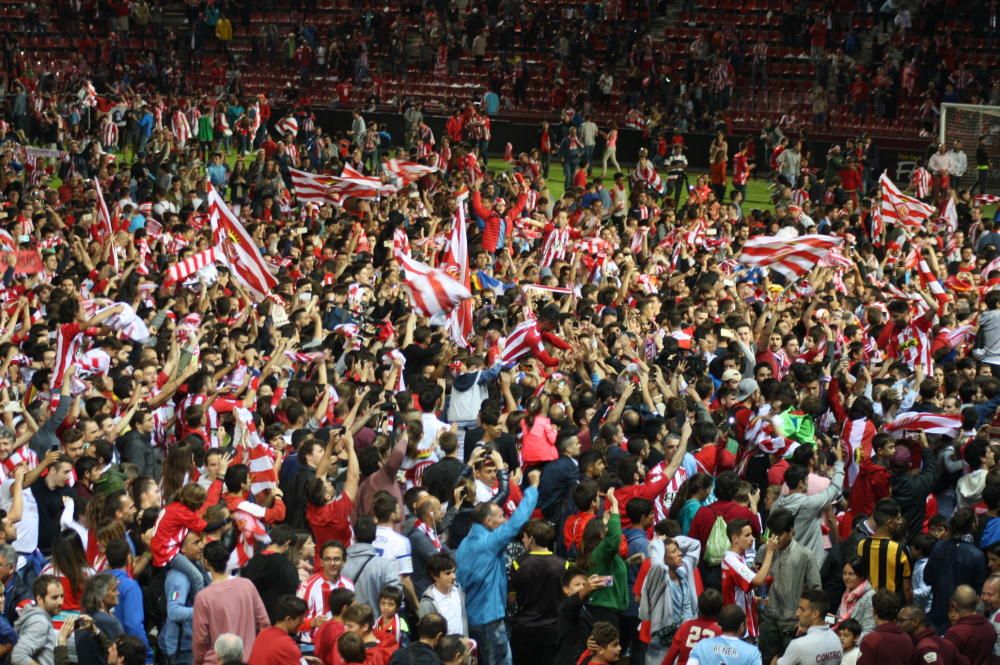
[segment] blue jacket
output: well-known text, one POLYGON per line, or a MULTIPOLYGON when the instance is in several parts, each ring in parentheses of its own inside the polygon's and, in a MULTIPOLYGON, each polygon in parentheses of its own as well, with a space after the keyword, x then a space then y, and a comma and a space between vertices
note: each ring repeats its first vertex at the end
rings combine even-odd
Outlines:
POLYGON ((578 463, 572 458, 562 455, 558 458, 548 463, 543 469, 538 489, 539 495, 538 506, 546 519, 558 523, 569 513, 567 500, 575 485, 579 483, 580 475, 578 463))
POLYGON ((122 625, 126 634, 136 637, 147 647, 147 662, 152 662, 152 654, 144 625, 144 615, 143 594, 138 583, 134 580, 122 569, 114 569, 109 572, 119 581, 119 601, 112 612, 122 625))
POLYGON ((502 553, 506 547, 518 534, 530 518, 537 502, 538 494, 537 487, 528 487, 525 491, 521 503, 508 520, 496 529, 491 531, 481 524, 475 523, 457 550, 457 578, 466 595, 466 606, 469 626, 479 626, 503 619, 506 614, 507 588, 507 575, 502 553))
POLYGON ((924 571, 924 580, 932 589, 932 599, 930 617, 934 626, 942 632, 949 626, 948 612, 951 596, 959 585, 969 585, 976 589, 981 589, 986 579, 988 571, 985 554, 971 543, 958 538, 952 538, 935 544, 928 558, 924 571))
POLYGON ((161 649, 168 655, 175 655, 182 651, 192 652, 193 614, 193 604, 194 600, 189 580, 185 574, 174 570, 167 570, 164 591, 166 597, 167 619, 159 634, 158 643, 161 649))

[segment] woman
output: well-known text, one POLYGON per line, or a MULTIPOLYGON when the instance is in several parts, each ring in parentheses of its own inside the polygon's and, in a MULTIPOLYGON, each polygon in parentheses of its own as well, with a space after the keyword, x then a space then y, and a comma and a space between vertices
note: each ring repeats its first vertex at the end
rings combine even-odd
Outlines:
POLYGON ((57 538, 53 541, 51 562, 40 573, 59 577, 64 589, 64 598, 63 611, 79 611, 81 607, 81 599, 87 579, 96 573, 87 563, 86 553, 81 539, 77 532, 71 529, 63 529, 57 538))
POLYGON ((174 494, 182 487, 189 482, 196 482, 197 478, 191 476, 196 469, 194 458, 194 449, 185 442, 181 442, 176 446, 169 450, 163 462, 161 492, 161 496, 170 501, 174 494))
POLYGON ((547 392, 540 396, 531 398, 528 404, 527 415, 521 423, 522 439, 522 446, 521 451, 524 469, 529 469, 557 459, 558 455, 555 444, 557 432, 555 427, 547 416, 542 414, 548 413, 549 399, 547 392))
POLYGON ((862 625, 862 636, 875 629, 872 601, 875 591, 866 578, 867 572, 860 558, 854 557, 843 566, 843 579, 846 589, 842 597, 837 614, 837 624, 849 619, 854 619, 862 625))
POLYGON ((629 606, 629 594, 626 561, 618 554, 622 537, 621 520, 618 502, 614 494, 614 488, 608 488, 607 497, 610 506, 607 524, 601 519, 592 519, 585 528, 578 566, 592 576, 596 575, 612 582, 594 591, 588 598, 588 608, 595 622, 606 621, 617 627, 620 623, 619 616, 629 606))
POLYGON ((98 628, 113 640, 125 633, 122 624, 112 613, 113 609, 119 603, 119 581, 109 573, 101 573, 90 578, 86 584, 82 600, 83 608, 93 619, 98 628))
POLYGON ((696 513, 704 505, 712 489, 713 483, 712 477, 704 473, 697 473, 683 483, 671 505, 669 518, 680 523, 682 535, 688 535, 689 529, 696 513))

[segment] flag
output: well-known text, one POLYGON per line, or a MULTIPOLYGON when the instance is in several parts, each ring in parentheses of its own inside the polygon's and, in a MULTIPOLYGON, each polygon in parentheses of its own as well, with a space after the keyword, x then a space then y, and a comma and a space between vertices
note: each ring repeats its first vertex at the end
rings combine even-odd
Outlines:
POLYGON ((294 116, 290 115, 285 117, 276 124, 276 128, 282 137, 290 133, 293 137, 297 136, 299 129, 298 121, 294 116))
POLYGON ((978 194, 973 199, 974 203, 979 206, 983 206, 993 204, 1000 204, 1000 196, 991 194, 978 194))
POLYGON ((214 247, 192 255, 185 259, 174 264, 168 269, 166 278, 163 284, 165 288, 182 281, 190 275, 195 273, 205 267, 214 263, 218 260, 217 249, 214 247))
POLYGON ((954 199, 949 195, 947 203, 938 220, 942 224, 946 225, 947 231, 951 233, 955 232, 958 227, 958 217, 954 199))
POLYGON ((413 162, 394 159, 390 159, 385 164, 385 170, 401 181, 404 186, 409 184, 428 174, 435 172, 439 170, 436 166, 429 166, 413 162))
POLYGON ((921 282, 931 293, 939 303, 939 312, 945 306, 948 301, 948 296, 944 288, 938 278, 931 270, 919 249, 914 250, 917 252, 917 267, 921 282))
POLYGON ((109 210, 106 204, 100 185, 99 180, 95 177, 93 180, 97 196, 98 217, 100 236, 107 239, 110 243, 109 258, 116 273, 120 270, 117 249, 114 240, 114 231, 109 210))
POLYGON ((460 282, 447 275, 443 270, 431 268, 417 260, 403 254, 396 254, 396 260, 400 262, 404 271, 404 283, 409 292, 412 306, 423 316, 447 315, 458 305, 472 297, 468 288, 460 282))
POLYGON ((981 275, 983 280, 989 280, 989 274, 994 271, 1000 271, 1000 255, 994 259, 982 270, 981 275))
POLYGON ((759 236, 746 241, 738 258, 742 264, 766 266, 782 275, 790 283, 809 273, 825 255, 842 243, 841 239, 824 235, 808 235, 789 238, 782 238, 775 236, 759 236))
POLYGON ((540 336, 537 326, 537 319, 527 319, 514 328, 506 337, 503 342, 503 347, 500 359, 505 366, 512 366, 522 358, 531 354, 540 346, 540 336))
POLYGON ((898 415, 892 422, 887 423, 883 426, 884 431, 896 438, 901 437, 904 431, 922 431, 929 434, 939 434, 954 437, 962 430, 962 415, 948 415, 923 412, 909 412, 898 415))
POLYGON ((314 174, 293 168, 289 168, 293 188, 300 204, 304 205, 310 203, 317 204, 321 206, 328 204, 337 206, 341 205, 341 198, 337 191, 337 180, 334 176, 314 174))
POLYGON ((973 325, 964 325, 958 327, 953 330, 946 328, 942 328, 939 332, 938 339, 942 341, 950 351, 957 348, 968 340, 975 337, 976 329, 973 325))
POLYGON ((849 487, 853 484, 859 472, 859 464, 866 459, 870 459, 873 453, 872 439, 876 433, 876 427, 867 417, 845 422, 841 432, 840 441, 845 453, 844 458, 847 465, 847 478, 849 487))
POLYGON ((915 198, 903 194, 884 171, 880 178, 881 192, 880 210, 883 223, 891 223, 908 227, 923 228, 924 222, 936 212, 934 206, 922 202, 915 198))
POLYGON ((652 162, 647 160, 644 166, 636 165, 633 175, 635 179, 644 182, 651 191, 660 196, 666 195, 666 188, 658 172, 652 162))
MULTIPOLYGON (((463 188, 456 196, 457 205, 448 250, 445 255, 445 268, 447 272, 455 272, 454 278, 469 292, 471 281, 467 239, 467 225, 465 205, 468 198, 468 190, 463 188)), ((468 338, 473 330, 473 300, 465 299, 449 315, 447 328, 453 340, 458 346, 465 348, 468 344, 468 338)))
POLYGON ((217 260, 227 265, 232 273, 234 278, 245 287, 256 301, 260 302, 269 296, 278 283, 253 241, 240 222, 227 206, 215 188, 210 186, 208 196, 210 219, 217 260))

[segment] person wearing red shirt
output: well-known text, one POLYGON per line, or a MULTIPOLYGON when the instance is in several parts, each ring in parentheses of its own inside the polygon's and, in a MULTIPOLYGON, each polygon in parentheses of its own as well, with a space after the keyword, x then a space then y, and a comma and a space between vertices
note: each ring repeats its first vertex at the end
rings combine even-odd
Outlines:
MULTIPOLYGON (((347 470, 344 484, 339 496, 330 482, 326 479, 325 468, 322 476, 317 469, 316 477, 305 486, 306 516, 315 543, 322 544, 332 541, 337 541, 349 546, 352 541, 350 518, 360 483, 360 468, 352 437, 347 431, 339 445, 347 454, 347 470)), ((323 459, 329 463, 330 456, 325 454, 323 459)), ((318 556, 316 565, 319 566, 318 556)))
POLYGON ((344 588, 339 588, 331 591, 328 596, 328 603, 331 619, 322 624, 316 631, 314 635, 314 655, 325 664, 333 663, 338 641, 346 631, 343 620, 343 615, 347 608, 353 605, 355 601, 354 591, 344 588))
POLYGON ((875 458, 863 458, 859 465, 858 474, 851 489, 850 498, 850 509, 854 515, 871 515, 876 503, 881 499, 889 496, 890 491, 889 480, 890 476, 888 466, 895 452, 896 441, 887 434, 882 433, 875 436, 872 440, 872 446, 875 452, 875 458))
POLYGON ((303 600, 293 595, 287 595, 280 597, 274 610, 275 623, 258 634, 248 661, 248 665, 299 665, 301 658, 300 649, 290 634, 296 631, 307 611, 307 605, 303 600))
POLYGON ((668 652, 662 661, 662 665, 680 665, 688 662, 688 658, 693 648, 699 641, 721 635, 722 631, 716 619, 723 606, 722 595, 718 590, 709 588, 699 596, 698 603, 699 616, 682 623, 675 633, 668 652))
POLYGON ((702 552, 704 553, 708 537, 717 517, 722 517, 727 523, 737 519, 746 519, 750 521, 754 536, 760 536, 760 524, 758 516, 745 507, 733 501, 740 479, 733 471, 725 471, 717 477, 714 491, 717 501, 698 510, 691 524, 689 535, 702 543, 702 552))
POLYGON ((754 166, 751 162, 749 152, 749 141, 741 141, 739 151, 734 155, 733 162, 733 188, 738 191, 746 195, 746 189, 750 173, 754 166))

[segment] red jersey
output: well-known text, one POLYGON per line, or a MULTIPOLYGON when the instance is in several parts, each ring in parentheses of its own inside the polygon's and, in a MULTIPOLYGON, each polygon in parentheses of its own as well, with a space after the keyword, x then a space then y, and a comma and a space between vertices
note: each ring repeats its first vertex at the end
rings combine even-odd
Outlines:
POLYGON ((754 609, 754 602, 752 581, 756 574, 747 564, 744 556, 731 550, 726 552, 722 564, 722 588, 723 604, 737 604, 743 609, 746 615, 747 630, 750 637, 758 636, 758 628, 757 619, 754 609))
POLYGON ((733 160, 734 167, 733 176, 733 185, 746 185, 749 178, 749 156, 742 151, 735 154, 733 160))
MULTIPOLYGON (((350 515, 353 508, 353 502, 345 493, 325 505, 320 507, 308 504, 306 508, 306 519, 312 533, 314 543, 326 543, 332 540, 340 541, 346 547, 352 543, 352 531, 350 523, 350 515)), ((317 547, 316 558, 314 564, 316 570, 320 570, 320 553, 317 547)))
POLYGON ((721 628, 714 619, 699 618, 683 622, 674 635, 670 648, 661 665, 682 665, 687 662, 689 655, 696 644, 702 640, 721 635, 721 628))
POLYGON ((878 347, 887 350, 890 357, 900 360, 914 371, 919 364, 923 369, 925 376, 930 376, 933 372, 933 362, 930 352, 932 345, 929 333, 937 319, 936 313, 933 309, 927 308, 912 319, 908 325, 900 330, 891 320, 885 327, 879 336, 877 342, 878 347))
POLYGON ((175 501, 167 505, 156 522, 150 546, 154 566, 163 567, 170 563, 180 551, 181 545, 189 531, 203 532, 207 524, 200 514, 206 507, 218 503, 221 495, 222 480, 215 480, 209 488, 208 497, 201 510, 197 513, 181 503, 175 501))

